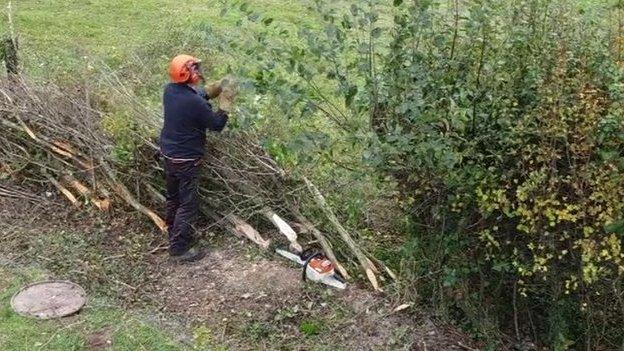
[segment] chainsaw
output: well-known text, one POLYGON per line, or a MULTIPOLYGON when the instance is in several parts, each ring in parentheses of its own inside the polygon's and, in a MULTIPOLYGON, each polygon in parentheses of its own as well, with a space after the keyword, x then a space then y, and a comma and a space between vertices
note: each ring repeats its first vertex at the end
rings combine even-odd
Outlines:
POLYGON ((344 279, 335 269, 334 265, 331 260, 326 257, 323 253, 311 250, 307 250, 299 254, 280 249, 276 249, 276 253, 302 266, 303 267, 302 276, 303 281, 310 280, 308 281, 319 282, 342 290, 346 288, 346 283, 344 279))

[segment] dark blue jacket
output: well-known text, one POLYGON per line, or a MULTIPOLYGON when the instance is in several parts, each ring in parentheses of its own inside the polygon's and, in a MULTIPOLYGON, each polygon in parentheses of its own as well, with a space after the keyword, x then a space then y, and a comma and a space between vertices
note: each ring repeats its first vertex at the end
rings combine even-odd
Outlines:
POLYGON ((163 97, 164 113, 164 125, 160 137, 160 143, 161 151, 166 157, 182 159, 198 159, 203 157, 206 140, 206 130, 220 131, 225 127, 228 117, 226 113, 221 110, 214 112, 209 102, 205 99, 205 95, 201 95, 190 86, 186 84, 169 83, 165 88, 163 97))

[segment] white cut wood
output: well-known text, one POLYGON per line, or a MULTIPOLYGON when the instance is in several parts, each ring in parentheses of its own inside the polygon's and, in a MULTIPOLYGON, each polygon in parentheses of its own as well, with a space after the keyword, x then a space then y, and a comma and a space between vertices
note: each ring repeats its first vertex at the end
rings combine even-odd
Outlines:
POLYGON ((52 183, 75 207, 80 207, 80 203, 74 194, 66 188, 55 179, 51 176, 44 172, 44 174, 50 183, 52 183))
POLYGON ((297 233, 293 230, 291 226, 278 215, 270 209, 265 208, 263 211, 264 216, 268 218, 278 229, 283 235, 285 235, 290 243, 290 249, 296 252, 301 253, 303 250, 302 246, 298 243, 297 238, 297 233))
POLYGON ((232 226, 234 231, 240 236, 246 237, 263 248, 267 250, 270 244, 270 240, 266 240, 262 237, 258 231, 245 221, 239 217, 233 214, 228 214, 225 218, 232 226))

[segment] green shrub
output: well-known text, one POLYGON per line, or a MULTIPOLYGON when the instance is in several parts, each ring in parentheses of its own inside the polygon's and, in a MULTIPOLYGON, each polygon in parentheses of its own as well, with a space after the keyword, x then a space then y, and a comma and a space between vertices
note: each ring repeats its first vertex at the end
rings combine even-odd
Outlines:
POLYGON ((324 116, 337 131, 334 138, 365 147, 361 160, 399 181, 408 234, 401 264, 404 293, 435 304, 480 337, 492 338, 499 329, 521 339, 524 335, 557 349, 574 347, 613 348, 622 346, 624 254, 622 250, 624 209, 624 73, 622 61, 622 2, 599 3, 565 0, 473 1, 469 2, 393 1, 393 7, 371 0, 343 9, 319 0, 313 2, 324 28, 301 28, 298 32, 299 42, 258 46, 253 53, 264 52, 261 69, 254 82, 256 89, 293 116, 310 107, 316 116, 324 116))
POLYGON ((609 229, 624 216, 623 153, 624 149, 623 70, 610 50, 609 24, 582 15, 572 1, 529 1, 499 2, 479 1, 474 6, 456 9, 462 19, 445 31, 444 19, 429 7, 414 8, 396 16, 391 49, 383 72, 379 102, 378 131, 384 162, 379 166, 399 178, 414 210, 413 222, 441 231, 430 238, 430 232, 414 231, 414 240, 426 246, 414 259, 421 272, 440 270, 438 286, 431 287, 430 296, 448 296, 463 317, 470 317, 471 296, 484 306, 482 319, 492 312, 510 331, 514 325, 503 321, 516 320, 518 332, 529 333, 529 323, 538 323, 538 339, 562 350, 564 345, 621 345, 622 300, 610 305, 604 303, 604 295, 619 296, 624 288, 621 281, 623 271, 622 232, 609 229), (440 249, 431 252, 431 242, 437 242, 440 249), (409 49, 416 42, 422 49, 409 49), (606 329, 590 328, 595 323, 606 329))

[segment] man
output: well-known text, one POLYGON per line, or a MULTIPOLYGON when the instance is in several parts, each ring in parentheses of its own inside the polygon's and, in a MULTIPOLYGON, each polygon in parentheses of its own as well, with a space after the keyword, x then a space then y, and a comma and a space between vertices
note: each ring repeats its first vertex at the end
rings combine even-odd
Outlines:
POLYGON ((166 191, 166 219, 169 235, 169 255, 180 261, 195 261, 203 258, 203 252, 197 248, 192 246, 194 221, 198 211, 198 180, 206 142, 206 130, 221 132, 229 119, 227 113, 220 109, 214 112, 205 91, 199 86, 203 79, 199 59, 188 55, 178 55, 172 61, 169 68, 171 82, 165 87, 163 99, 164 111, 164 124, 160 137, 160 148, 165 161, 166 191))

